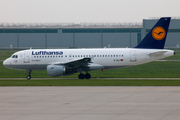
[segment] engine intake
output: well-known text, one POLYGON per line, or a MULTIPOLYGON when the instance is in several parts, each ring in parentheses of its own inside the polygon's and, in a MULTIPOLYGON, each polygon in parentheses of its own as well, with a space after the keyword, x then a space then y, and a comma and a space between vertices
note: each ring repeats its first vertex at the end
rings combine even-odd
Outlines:
POLYGON ((54 77, 64 75, 66 70, 64 66, 60 65, 48 65, 47 68, 47 73, 49 76, 53 76, 54 77))

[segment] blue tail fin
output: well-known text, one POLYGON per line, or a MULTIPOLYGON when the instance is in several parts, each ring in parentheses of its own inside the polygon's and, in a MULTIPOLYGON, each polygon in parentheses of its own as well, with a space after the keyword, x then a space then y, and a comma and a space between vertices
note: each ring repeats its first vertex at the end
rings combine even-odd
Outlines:
POLYGON ((170 21, 172 19, 169 17, 162 17, 154 26, 150 31, 140 43, 141 44, 138 44, 135 48, 153 49, 164 49, 164 47, 165 43, 168 30, 170 21))

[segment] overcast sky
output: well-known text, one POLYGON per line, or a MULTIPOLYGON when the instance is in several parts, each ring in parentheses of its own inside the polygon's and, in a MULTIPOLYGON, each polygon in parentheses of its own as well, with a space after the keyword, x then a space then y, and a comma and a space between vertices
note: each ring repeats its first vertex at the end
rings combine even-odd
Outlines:
POLYGON ((29 22, 34 23, 47 23, 45 22, 51 23, 72 22, 76 23, 85 22, 142 22, 142 19, 146 19, 149 17, 173 16, 175 17, 180 16, 180 0, 0 0, 0 22, 20 23, 24 22, 29 23, 29 22))

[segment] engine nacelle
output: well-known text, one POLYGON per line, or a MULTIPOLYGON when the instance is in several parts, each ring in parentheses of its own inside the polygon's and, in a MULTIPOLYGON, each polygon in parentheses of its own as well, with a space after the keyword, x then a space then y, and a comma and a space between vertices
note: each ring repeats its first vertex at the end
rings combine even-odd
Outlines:
POLYGON ((64 75, 66 70, 64 66, 60 65, 48 65, 47 68, 47 73, 49 76, 53 76, 54 77, 64 75))

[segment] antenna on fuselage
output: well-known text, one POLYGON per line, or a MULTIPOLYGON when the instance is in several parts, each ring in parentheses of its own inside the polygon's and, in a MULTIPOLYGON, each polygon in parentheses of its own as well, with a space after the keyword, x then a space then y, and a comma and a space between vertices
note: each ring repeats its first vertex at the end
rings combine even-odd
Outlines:
POLYGON ((33 47, 30 47, 30 51, 32 48, 33 47))

